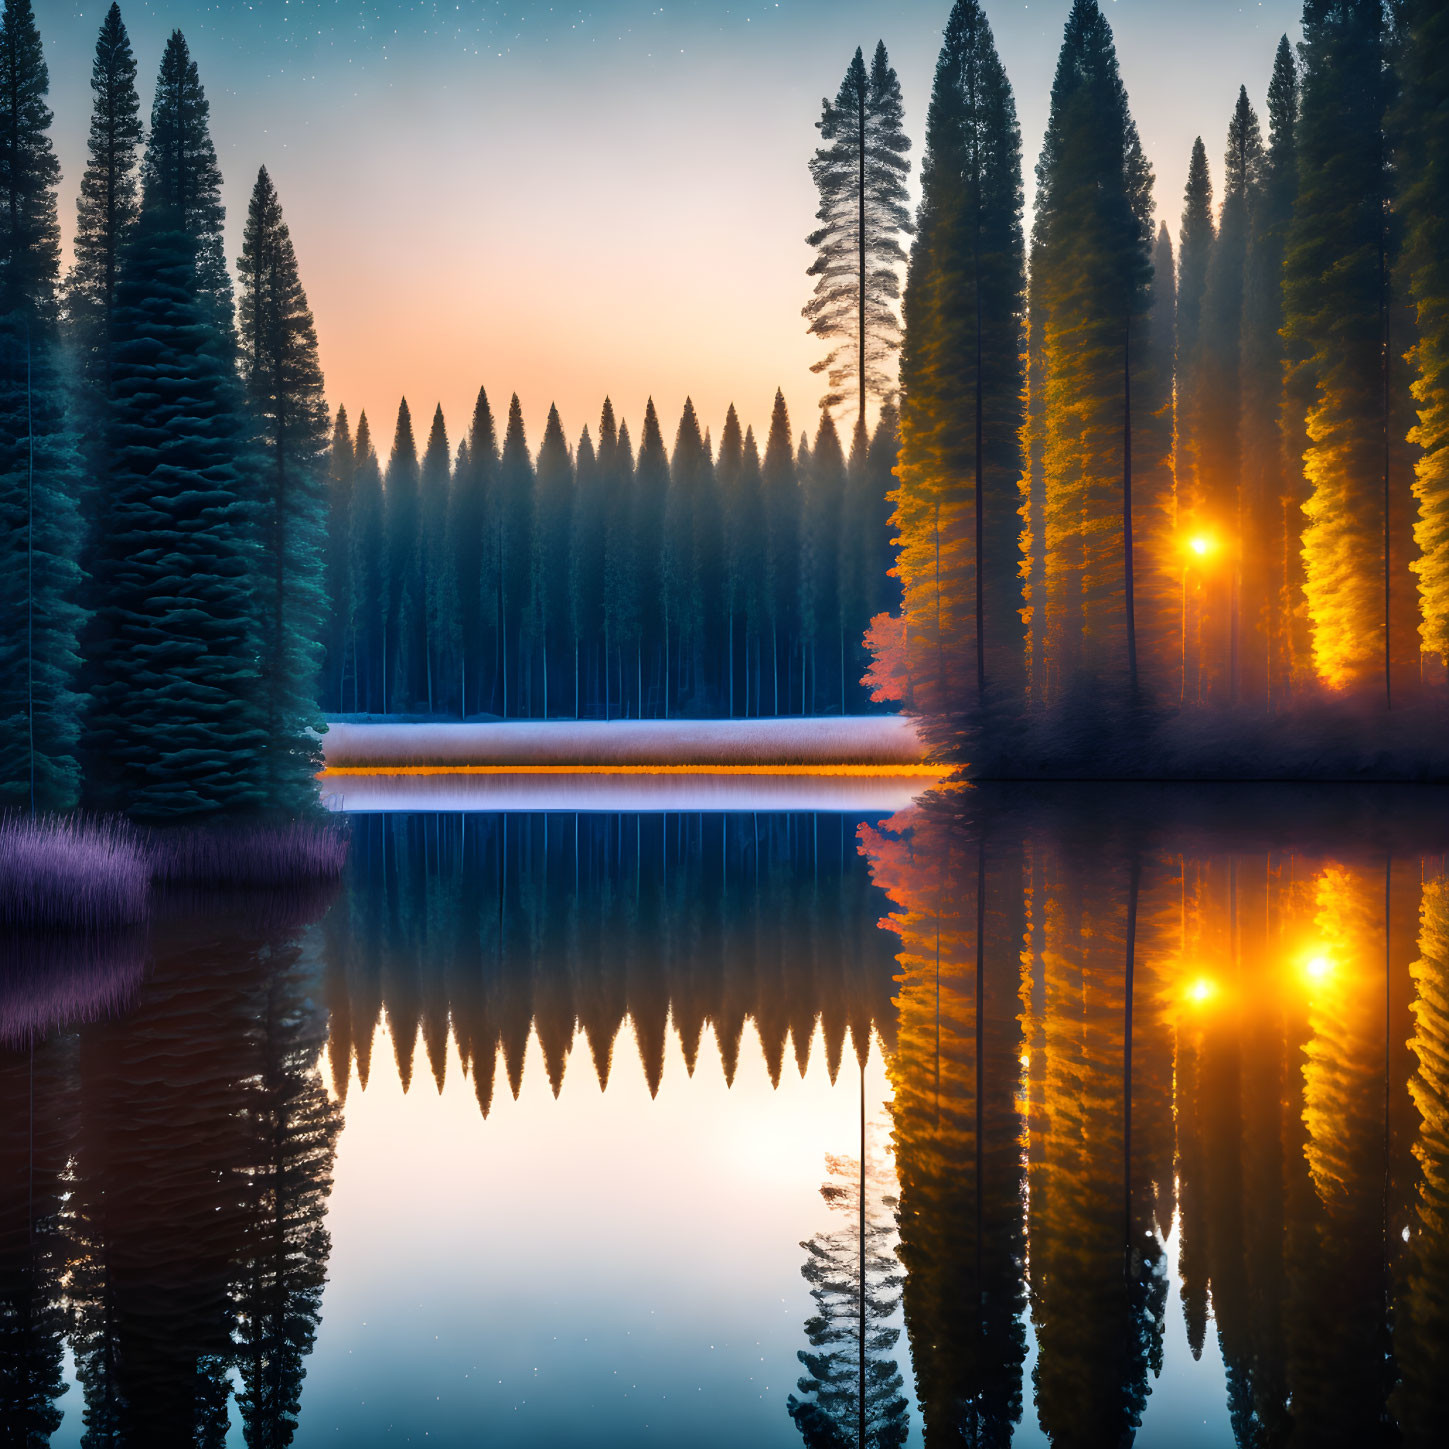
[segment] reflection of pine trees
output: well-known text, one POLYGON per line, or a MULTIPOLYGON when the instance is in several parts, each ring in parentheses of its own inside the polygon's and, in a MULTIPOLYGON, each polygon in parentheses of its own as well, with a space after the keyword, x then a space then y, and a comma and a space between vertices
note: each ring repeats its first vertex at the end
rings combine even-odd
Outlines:
POLYGON ((897 1198, 890 1191, 889 1171, 880 1154, 869 1151, 862 1098, 861 1157, 826 1157, 830 1176, 820 1192, 831 1210, 842 1215, 842 1224, 801 1244, 807 1254, 802 1270, 816 1308, 804 1326, 811 1348, 797 1354, 805 1370, 786 1406, 808 1449, 900 1449, 908 1435, 908 1406, 898 1365, 889 1355, 899 1339, 899 1329, 888 1323, 900 1306, 902 1276, 895 1252, 897 1198))
POLYGON ((1449 881, 1441 872, 1424 886, 1418 940, 1419 955, 1412 968, 1416 994, 1411 1045, 1417 1066, 1409 1087, 1421 1121, 1413 1151, 1420 1171, 1414 1214, 1395 1315, 1396 1355, 1402 1378, 1396 1394, 1397 1421, 1407 1444, 1414 1446, 1435 1444, 1449 1421, 1449 1247, 1449 881))
POLYGON ((44 1445, 61 1422, 62 1359, 65 1322, 61 1284, 66 1260, 61 1215, 70 1142, 70 1042, 63 1040, 0 1051, 0 1444, 23 1449, 44 1445))
POLYGON ((790 1050, 803 1073, 816 1025, 821 1027, 832 1077, 841 1062, 847 1030, 858 1044, 878 1030, 890 1040, 889 941, 876 927, 881 903, 855 845, 855 821, 836 816, 694 814, 360 817, 355 823, 348 896, 328 920, 328 1001, 334 1017, 329 1059, 339 1093, 354 1061, 361 1077, 384 1004, 404 1084, 420 1039, 441 1085, 449 1029, 485 1113, 491 1103, 497 1059, 516 1095, 531 1034, 536 1033, 553 1090, 558 1092, 577 1031, 582 1028, 601 1084, 609 1079, 617 1037, 626 1017, 650 1087, 658 1090, 671 1024, 693 1071, 706 1024, 714 1028, 726 1077, 732 1081, 746 1019, 755 1022, 772 1079, 778 1081, 790 1050))
POLYGON ((327 1020, 313 996, 315 964, 294 941, 267 950, 260 1016, 255 1029, 260 1054, 249 1111, 253 1150, 247 1207, 247 1231, 238 1287, 240 1406, 248 1449, 280 1449, 291 1442, 297 1423, 304 1361, 315 1339, 330 1240, 323 1221, 342 1113, 329 1100, 318 1066, 327 1020))
POLYGON ((1159 954, 1141 906, 1159 891, 1158 870, 1102 838, 1042 841, 1042 900, 1032 905, 1042 911, 1040 980, 1032 1004, 1034 1046, 1030 1088, 1029 1215, 1032 1314, 1040 1349, 1034 1376, 1040 1422, 1055 1444, 1125 1443, 1139 1424, 1149 1390, 1148 1375, 1160 1372, 1165 1291, 1161 1244, 1154 1231, 1155 1182, 1167 1169, 1133 1133, 1132 1107, 1145 1082, 1161 1081, 1162 1067, 1136 1030, 1159 954))
POLYGON ((72 1344, 85 1401, 85 1446, 204 1446, 224 1443, 238 1322, 246 1324, 243 1412, 250 1444, 283 1444, 290 1440, 302 1354, 309 1348, 326 1239, 317 1226, 335 1131, 314 1068, 323 1030, 300 985, 293 938, 322 903, 204 898, 158 925, 154 964, 132 1012, 81 1030, 76 1046, 78 1099, 72 1194, 67 1209, 71 1260, 72 1344), (279 1317, 267 1318, 257 1309, 259 1285, 274 1289, 285 1283, 279 1317), (272 1372, 264 1393, 257 1364, 272 1372))
POLYGON ((900 1186, 900 1257, 906 1268, 905 1317, 927 1440, 1006 1446, 1022 1412, 1022 1366, 1025 1355, 1025 1250, 1020 1116, 1016 1099, 1020 1075, 1020 952, 1024 924, 1024 857, 1019 843, 999 838, 973 840, 950 811, 925 808, 905 812, 890 823, 895 833, 865 832, 873 873, 898 907, 890 919, 900 935, 897 1043, 891 1062, 896 1163, 900 1186))

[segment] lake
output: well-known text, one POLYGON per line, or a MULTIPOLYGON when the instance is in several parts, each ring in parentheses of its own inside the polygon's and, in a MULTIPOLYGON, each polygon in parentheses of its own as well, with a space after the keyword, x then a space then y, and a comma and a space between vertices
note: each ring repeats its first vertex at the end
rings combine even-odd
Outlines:
POLYGON ((141 939, 13 945, 0 967, 0 1442, 33 1445, 858 1445, 1225 1445, 1437 1443, 1449 1409, 1449 818, 1441 795, 1404 788, 944 787, 889 813, 872 800, 812 812, 741 808, 714 792, 701 809, 376 811, 354 815, 347 878, 331 892, 172 895, 141 939))

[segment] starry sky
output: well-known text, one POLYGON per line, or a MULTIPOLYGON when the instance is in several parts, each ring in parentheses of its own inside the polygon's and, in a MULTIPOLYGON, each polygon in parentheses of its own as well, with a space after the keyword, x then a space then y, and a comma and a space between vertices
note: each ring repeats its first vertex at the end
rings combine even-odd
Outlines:
MULTIPOLYGON (((761 429, 777 384, 783 386, 797 430, 813 415, 822 386, 808 367, 821 353, 801 321, 815 200, 807 168, 822 96, 835 93, 854 48, 884 40, 902 83, 916 179, 929 87, 950 0, 606 0, 574 5, 505 0, 120 0, 137 56, 146 115, 166 34, 180 26, 200 67, 225 184, 229 256, 237 256, 247 195, 261 163, 272 172, 293 234, 318 327, 329 402, 367 411, 385 438, 402 394, 417 418, 441 402, 455 442, 482 382, 500 415, 517 390, 535 447, 552 401, 572 439, 609 392, 635 431, 647 396, 654 395, 670 435, 687 393, 716 434, 729 402, 761 429)), ((1300 0, 1105 0, 1133 110, 1156 175, 1156 208, 1176 231, 1191 141, 1202 133, 1216 178, 1236 89, 1244 83, 1261 116, 1277 37, 1299 38, 1300 0)), ((36 7, 50 70, 64 233, 71 232, 91 102, 88 78, 97 29, 110 0, 40 0, 36 7)), ((1021 117, 1028 202, 1068 0, 988 0, 987 8, 1021 117)))

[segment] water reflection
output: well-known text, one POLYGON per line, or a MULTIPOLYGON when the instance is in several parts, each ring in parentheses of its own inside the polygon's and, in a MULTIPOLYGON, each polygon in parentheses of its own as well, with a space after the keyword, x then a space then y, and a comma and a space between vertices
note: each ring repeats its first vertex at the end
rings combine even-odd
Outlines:
MULTIPOLYGON (((344 1114, 383 1157, 434 1094, 462 1092, 468 1132, 452 1117, 452 1156, 482 1155, 511 1208, 548 1219, 549 1286, 460 1305, 446 1321, 490 1345, 432 1343, 429 1353, 502 1361, 504 1340, 547 1341, 581 1313, 638 1329, 632 1302, 575 1304, 558 1285, 594 1272, 570 1228, 607 1203, 612 1235, 656 1206, 674 1154, 640 1162, 649 1120, 675 1111, 705 1057, 747 1151, 774 1150, 799 1194, 814 1195, 821 1157, 781 1137, 784 1088, 823 1068, 833 1111, 826 1190, 805 1220, 744 1211, 724 1153, 704 1156, 696 1220, 673 1226, 707 1276, 685 1283, 641 1259, 628 1269, 664 1313, 769 1261, 770 1294, 753 1302, 761 1414, 724 1423, 687 1399, 669 1409, 602 1395, 605 1370, 581 1349, 551 1389, 552 1429, 530 1428, 461 1370, 439 1388, 432 1442, 544 1444, 581 1432, 603 1442, 1005 1445, 1039 1436, 1064 1447, 1179 1440, 1246 1446, 1435 1443, 1449 1417, 1449 827, 1435 799, 1405 792, 1078 792, 937 791, 887 819, 768 814, 371 816, 356 818, 347 885, 340 899, 172 898, 146 942, 88 954, 59 976, 33 955, 0 971, 0 1444, 148 1446, 386 1441, 373 1411, 334 1389, 302 1391, 309 1373, 334 1386, 357 1339, 339 1335, 389 1264, 355 1256, 329 1289, 331 1191, 344 1114), (596 1179, 577 1205, 533 1199, 567 1170, 557 1147, 604 1121, 629 1135, 632 1169, 596 1179), (875 1139, 864 1138, 866 1063, 873 1045, 884 1053, 889 1100, 875 1139), (1195 1358, 1223 1366, 1221 1399, 1205 1407, 1189 1379, 1195 1358), (541 1104, 515 1142, 526 1073, 541 1104), (379 1077, 414 1091, 379 1116, 379 1077), (639 1098, 623 1128, 597 1104, 630 1096, 639 1098)), ((443 1304, 529 1247, 519 1238, 441 1233, 464 1173, 439 1172, 416 1189, 439 1210, 402 1231, 440 1239, 405 1291, 443 1304)), ((402 1378, 404 1324, 384 1317, 382 1362, 402 1378)), ((671 1389, 705 1376, 661 1337, 671 1389)), ((382 1209, 365 1193, 348 1206, 354 1220, 382 1209)), ((707 1299, 691 1304, 710 1325, 728 1317, 707 1299)))

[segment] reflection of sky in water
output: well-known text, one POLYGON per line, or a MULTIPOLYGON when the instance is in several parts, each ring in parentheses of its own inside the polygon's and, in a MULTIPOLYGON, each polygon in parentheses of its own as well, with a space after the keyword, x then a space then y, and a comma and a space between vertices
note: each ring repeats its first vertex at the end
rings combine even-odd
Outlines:
MULTIPOLYGON (((299 1445, 372 1442, 486 1443, 799 1443, 785 1410, 810 1302, 800 1271, 800 1242, 827 1223, 819 1192, 826 1152, 852 1152, 857 1134, 858 1077, 849 1058, 832 1088, 818 1040, 803 1079, 790 1061, 774 1090, 754 1033, 747 1029, 734 1087, 727 1089, 709 1036, 692 1079, 672 1033, 659 1095, 652 1102, 634 1045, 621 1033, 607 1092, 600 1092, 582 1036, 577 1039, 558 1101, 553 1099, 536 1038, 530 1045, 519 1100, 499 1090, 485 1123, 452 1050, 443 1093, 422 1070, 404 1097, 384 1043, 378 1042, 367 1092, 350 1092, 329 1217, 333 1248, 321 1333, 308 1372, 299 1445)), ((867 1102, 882 1103, 889 1093, 878 1050, 867 1068, 867 1102)))

